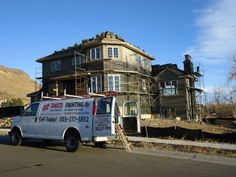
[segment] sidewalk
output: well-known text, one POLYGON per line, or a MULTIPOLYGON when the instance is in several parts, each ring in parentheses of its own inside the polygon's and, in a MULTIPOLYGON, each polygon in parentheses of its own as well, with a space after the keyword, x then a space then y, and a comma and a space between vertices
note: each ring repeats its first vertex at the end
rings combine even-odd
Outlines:
POLYGON ((204 147, 213 148, 227 150, 232 150, 236 151, 236 144, 217 143, 201 142, 192 141, 182 140, 170 140, 166 139, 152 138, 138 137, 134 137, 128 136, 128 140, 132 142, 132 141, 137 142, 144 142, 153 143, 168 144, 175 145, 192 146, 204 147))

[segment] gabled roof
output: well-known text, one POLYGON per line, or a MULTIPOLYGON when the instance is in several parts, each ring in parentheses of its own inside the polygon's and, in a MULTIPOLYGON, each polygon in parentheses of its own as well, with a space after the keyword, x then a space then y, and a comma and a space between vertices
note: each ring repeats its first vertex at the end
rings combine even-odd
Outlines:
POLYGON ((112 32, 106 31, 108 32, 103 32, 97 35, 95 36, 97 37, 82 40, 80 44, 75 44, 72 46, 65 48, 67 49, 62 49, 58 51, 56 51, 52 54, 45 57, 40 58, 36 60, 37 62, 42 63, 42 62, 51 60, 55 59, 59 57, 73 56, 75 50, 80 52, 88 48, 96 47, 97 46, 102 44, 113 45, 120 45, 128 48, 150 59, 150 60, 154 60, 154 57, 152 56, 142 49, 128 42, 116 34, 112 32))
POLYGON ((152 76, 155 77, 161 75, 163 73, 165 72, 163 71, 169 70, 169 71, 174 73, 179 76, 181 75, 185 75, 186 73, 185 74, 184 70, 179 69, 176 64, 174 64, 168 63, 170 64, 158 65, 160 64, 156 65, 153 65, 152 68, 152 76))

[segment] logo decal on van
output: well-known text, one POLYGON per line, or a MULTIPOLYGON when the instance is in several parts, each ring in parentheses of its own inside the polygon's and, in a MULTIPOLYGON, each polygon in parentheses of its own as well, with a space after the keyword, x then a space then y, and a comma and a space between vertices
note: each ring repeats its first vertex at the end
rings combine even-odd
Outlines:
POLYGON ((51 104, 46 104, 44 105, 43 106, 42 111, 47 111, 49 109, 50 105, 51 104))

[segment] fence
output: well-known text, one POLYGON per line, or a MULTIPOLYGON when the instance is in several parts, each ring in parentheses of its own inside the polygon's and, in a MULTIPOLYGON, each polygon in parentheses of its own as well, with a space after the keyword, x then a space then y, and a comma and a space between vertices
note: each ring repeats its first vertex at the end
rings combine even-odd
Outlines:
POLYGON ((24 108, 24 106, 16 106, 12 107, 0 107, 0 117, 10 117, 19 115, 23 112, 24 108))

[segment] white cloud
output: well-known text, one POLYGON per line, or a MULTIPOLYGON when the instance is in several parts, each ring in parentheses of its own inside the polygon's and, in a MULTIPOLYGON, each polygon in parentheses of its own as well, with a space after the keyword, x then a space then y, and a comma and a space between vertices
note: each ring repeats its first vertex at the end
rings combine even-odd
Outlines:
POLYGON ((196 24, 199 29, 199 36, 197 37, 196 46, 190 47, 185 53, 191 54, 195 59, 204 64, 219 64, 224 62, 229 59, 232 55, 236 53, 236 0, 214 0, 210 6, 202 10, 198 10, 197 13, 198 17, 196 21, 196 24))

